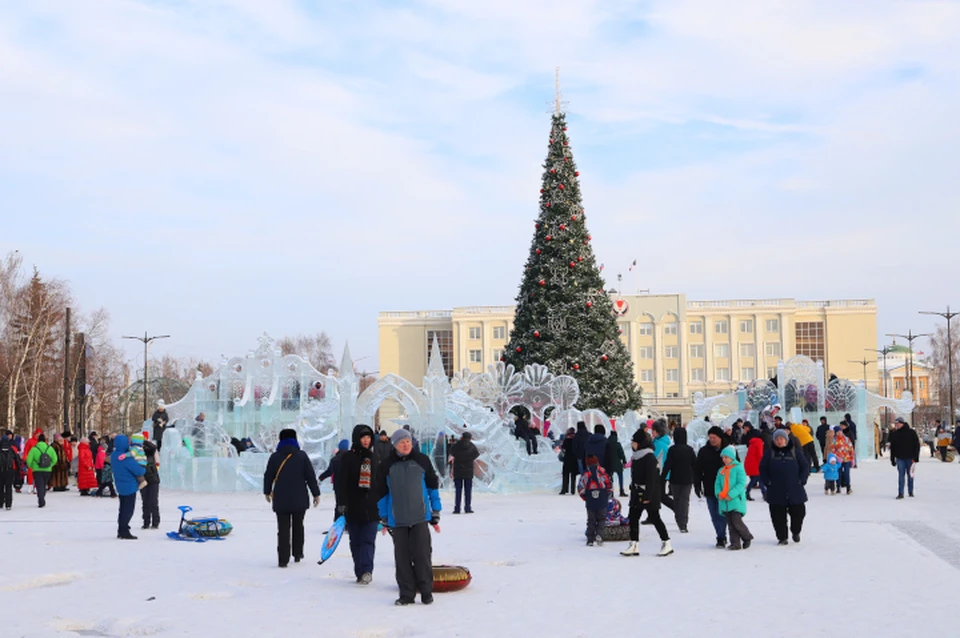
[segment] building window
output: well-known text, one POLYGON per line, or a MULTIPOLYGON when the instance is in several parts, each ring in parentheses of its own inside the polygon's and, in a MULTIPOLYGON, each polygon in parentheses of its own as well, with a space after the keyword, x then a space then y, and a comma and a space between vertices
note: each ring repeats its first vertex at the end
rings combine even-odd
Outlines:
POLYGON ((719 320, 715 322, 715 333, 720 334, 728 334, 728 322, 725 320, 719 320))
POLYGON ((472 363, 482 363, 482 354, 481 350, 475 349, 471 349, 473 350, 469 350, 469 361, 472 363))
POLYGON ((704 344, 690 344, 690 358, 704 358, 704 344))
POLYGON ((639 324, 639 329, 638 334, 642 336, 649 336, 653 335, 653 324, 648 322, 639 324))
POLYGON ((694 321, 689 324, 690 334, 703 334, 703 322, 699 321, 694 321))
POLYGON ((899 391, 903 389, 904 385, 904 383, 903 379, 896 379, 895 382, 895 390, 899 391))
POLYGON ((679 396, 680 396, 678 392, 669 392, 667 393, 666 394, 666 398, 679 398, 679 396))
POLYGON ((755 380, 755 368, 751 367, 745 367, 741 369, 740 380, 747 382, 755 380))
POLYGON ((653 382, 654 378, 653 370, 649 369, 641 370, 641 382, 653 382))
POLYGON ((677 323, 673 322, 664 324, 664 335, 677 335, 678 329, 677 323))
POLYGON ((823 361, 825 350, 824 327, 823 322, 797 322, 795 327, 796 343, 796 351, 797 355, 804 355, 815 361, 823 361))
POLYGON ((691 381, 698 381, 702 382, 705 378, 704 372, 704 368, 692 368, 691 371, 691 381))
POLYGON ((640 359, 653 359, 654 355, 653 348, 652 346, 642 346, 638 348, 638 355, 640 359))
POLYGON ((678 346, 666 346, 664 349, 665 358, 672 359, 676 359, 678 356, 678 346))
POLYGON ((779 358, 781 355, 781 344, 778 342, 774 343, 769 343, 765 344, 766 356, 771 357, 775 357, 779 358))
POLYGON ((502 359, 503 355, 503 350, 501 349, 495 349, 492 353, 492 358, 494 362, 498 362, 502 359))
POLYGON ((740 343, 739 346, 739 353, 741 357, 755 357, 756 353, 756 348, 755 344, 751 343, 740 343))
POLYGON ((444 372, 448 378, 452 377, 453 371, 453 330, 428 330, 426 344, 426 359, 429 363, 430 352, 435 338, 438 343, 444 372))
POLYGON ((918 386, 920 390, 924 390, 926 386, 926 380, 922 378, 918 380, 918 386))
POLYGON ((469 327, 469 340, 479 340, 481 337, 481 327, 469 327))
POLYGON ((679 370, 675 368, 665 370, 665 378, 667 382, 675 382, 679 381, 679 370))
POLYGON ((718 358, 728 358, 730 354, 729 344, 714 344, 714 356, 718 358))
POLYGON ((777 377, 778 371, 778 367, 774 366, 772 367, 768 367, 767 370, 767 378, 770 379, 777 377))
POLYGON ((493 328, 493 339, 505 340, 506 336, 506 328, 503 326, 497 326, 493 328))
POLYGON ((779 319, 766 319, 766 332, 770 332, 774 333, 779 332, 779 319))
POLYGON ((740 320, 740 333, 754 333, 754 325, 753 320, 740 320))
POLYGON ((716 368, 716 372, 715 377, 717 381, 730 381, 730 372, 729 368, 724 367, 722 368, 716 368))

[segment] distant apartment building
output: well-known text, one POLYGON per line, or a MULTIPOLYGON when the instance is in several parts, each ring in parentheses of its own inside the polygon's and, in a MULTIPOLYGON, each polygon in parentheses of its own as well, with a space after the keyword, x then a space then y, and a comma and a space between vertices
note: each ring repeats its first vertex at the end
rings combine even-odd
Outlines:
MULTIPOLYGON (((734 390, 738 383, 775 376, 778 363, 800 353, 824 364, 825 372, 855 380, 863 377, 861 361, 866 349, 877 347, 876 305, 872 299, 805 301, 790 299, 688 301, 683 294, 612 296, 623 341, 632 358, 636 383, 642 388, 645 404, 659 412, 687 420, 691 414, 692 396, 699 391, 709 396, 734 390)), ((437 339, 447 375, 465 368, 480 373, 499 360, 512 328, 514 306, 472 306, 449 310, 381 312, 378 318, 380 373, 394 373, 418 385, 426 372, 428 354, 433 338, 437 339)), ((876 377, 867 380, 868 389, 879 390, 876 377)))

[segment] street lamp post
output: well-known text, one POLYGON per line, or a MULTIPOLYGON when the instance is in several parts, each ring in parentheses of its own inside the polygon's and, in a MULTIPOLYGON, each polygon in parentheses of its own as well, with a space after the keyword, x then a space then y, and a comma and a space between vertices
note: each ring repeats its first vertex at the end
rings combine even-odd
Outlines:
POLYGON ((859 364, 863 366, 863 380, 866 387, 867 381, 867 374, 866 369, 869 364, 876 362, 870 361, 865 358, 861 360, 847 360, 851 363, 855 363, 859 364))
POLYGON ((159 335, 149 336, 146 331, 143 337, 123 336, 122 339, 131 339, 141 341, 144 345, 144 371, 143 412, 143 421, 147 421, 148 405, 148 346, 150 342, 158 339, 169 338, 171 335, 159 335))
MULTIPOLYGON (((892 334, 888 333, 886 336, 895 338, 899 337, 907 340, 909 349, 908 353, 907 376, 907 381, 908 389, 911 393, 914 403, 916 407, 916 397, 914 396, 913 377, 913 341, 921 337, 929 337, 929 334, 913 334, 911 329, 906 335, 900 334, 892 334)), ((913 422, 913 415, 911 412, 911 422, 913 422)))
POLYGON ((952 368, 953 356, 951 334, 951 322, 954 317, 960 316, 960 312, 951 312, 949 304, 945 312, 920 311, 920 314, 941 316, 947 321, 947 352, 948 374, 948 387, 950 411, 950 420, 952 421, 957 418, 955 411, 953 377, 952 368))
MULTIPOLYGON (((888 372, 886 359, 888 354, 893 350, 891 346, 885 346, 881 349, 875 349, 867 348, 864 350, 875 352, 882 356, 883 366, 883 394, 884 398, 888 398, 888 372)), ((884 406, 884 426, 889 427, 888 418, 888 410, 887 406, 884 406)))

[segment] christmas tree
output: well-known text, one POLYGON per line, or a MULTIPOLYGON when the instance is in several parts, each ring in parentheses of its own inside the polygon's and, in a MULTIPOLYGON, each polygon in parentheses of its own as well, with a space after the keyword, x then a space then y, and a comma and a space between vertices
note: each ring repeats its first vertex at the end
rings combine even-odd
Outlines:
POLYGON ((579 409, 597 408, 614 417, 641 407, 640 392, 633 379, 630 357, 620 338, 620 332, 593 253, 580 193, 579 176, 569 143, 564 113, 558 108, 554 115, 540 193, 540 211, 518 295, 514 325, 503 359, 518 370, 533 362, 546 365, 553 374, 568 374, 577 380, 580 390, 579 409))

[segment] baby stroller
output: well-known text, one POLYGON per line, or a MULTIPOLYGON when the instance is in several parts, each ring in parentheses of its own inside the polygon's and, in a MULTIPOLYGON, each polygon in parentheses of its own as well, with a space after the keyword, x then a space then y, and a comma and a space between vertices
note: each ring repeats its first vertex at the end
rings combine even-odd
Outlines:
POLYGON ((213 517, 186 519, 186 514, 193 509, 189 506, 179 506, 178 508, 181 512, 181 518, 178 531, 167 533, 168 538, 175 540, 197 542, 204 542, 208 540, 221 540, 231 532, 233 527, 227 520, 213 517))

